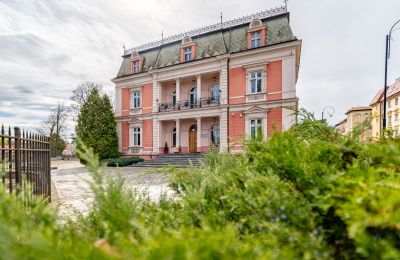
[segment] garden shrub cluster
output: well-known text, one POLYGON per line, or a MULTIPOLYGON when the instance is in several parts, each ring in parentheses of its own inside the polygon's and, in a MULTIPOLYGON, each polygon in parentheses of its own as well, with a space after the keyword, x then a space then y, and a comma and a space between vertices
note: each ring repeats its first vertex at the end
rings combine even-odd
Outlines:
POLYGON ((130 165, 136 164, 136 163, 144 161, 142 158, 132 157, 134 158, 115 158, 103 160, 107 165, 109 167, 124 167, 130 165))
POLYGON ((144 194, 138 194, 124 186, 123 179, 117 178, 104 185, 102 178, 102 170, 96 157, 90 152, 80 153, 93 175, 94 202, 88 215, 60 224, 52 208, 35 205, 26 210, 15 200, 1 192, 0 199, 0 255, 6 259, 26 258, 105 259, 300 259, 400 259, 400 141, 387 139, 372 143, 359 143, 357 135, 343 137, 323 122, 315 120, 306 113, 300 123, 287 132, 275 134, 265 142, 252 141, 247 144, 245 154, 239 155, 209 153, 202 167, 195 169, 167 169, 172 172, 170 184, 176 193, 175 199, 164 196, 158 201, 152 201, 144 194))

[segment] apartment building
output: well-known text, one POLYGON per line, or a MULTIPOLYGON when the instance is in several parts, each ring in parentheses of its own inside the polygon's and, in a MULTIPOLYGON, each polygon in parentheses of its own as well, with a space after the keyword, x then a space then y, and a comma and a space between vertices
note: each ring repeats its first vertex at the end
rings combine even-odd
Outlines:
POLYGON ((211 145, 222 151, 239 152, 243 151, 244 140, 261 133, 264 139, 274 132, 288 129, 296 120, 292 109, 297 107, 296 85, 300 65, 301 41, 294 36, 290 26, 290 15, 284 6, 186 32, 130 49, 125 50, 118 74, 113 80, 116 91, 116 121, 119 138, 119 149, 126 156, 137 156, 148 158, 160 155, 166 151, 183 153, 206 152, 211 145))

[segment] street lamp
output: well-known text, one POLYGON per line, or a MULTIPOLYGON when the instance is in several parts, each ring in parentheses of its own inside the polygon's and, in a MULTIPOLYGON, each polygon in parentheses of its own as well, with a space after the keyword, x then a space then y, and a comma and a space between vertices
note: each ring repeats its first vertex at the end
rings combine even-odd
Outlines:
POLYGON ((322 117, 321 119, 323 122, 324 118, 324 112, 326 111, 330 118, 331 117, 332 117, 335 112, 335 109, 331 106, 327 106, 323 108, 322 111, 322 117))
POLYGON ((389 33, 390 34, 386 35, 386 46, 385 65, 385 76, 384 95, 384 106, 383 125, 383 129, 386 129, 386 111, 387 93, 387 76, 388 64, 388 60, 390 57, 390 45, 391 35, 394 30, 393 30, 398 23, 400 23, 400 20, 398 20, 391 28, 389 33))

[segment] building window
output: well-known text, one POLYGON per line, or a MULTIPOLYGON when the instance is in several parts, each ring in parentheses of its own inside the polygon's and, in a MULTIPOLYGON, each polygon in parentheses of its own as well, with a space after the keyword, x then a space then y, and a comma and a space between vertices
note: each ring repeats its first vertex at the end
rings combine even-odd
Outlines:
POLYGON ((189 94, 189 98, 190 106, 193 107, 196 105, 197 101, 197 87, 193 87, 190 92, 189 94))
POLYGON ((251 119, 250 122, 250 134, 253 139, 258 136, 258 134, 262 133, 262 119, 251 119))
POLYGON ((187 62, 192 60, 192 47, 188 47, 184 48, 184 61, 187 62))
POLYGON ((212 144, 218 146, 220 143, 220 129, 219 124, 216 124, 211 127, 211 140, 212 144))
POLYGON ((251 48, 254 48, 261 47, 261 31, 256 31, 258 32, 251 32, 250 35, 250 44, 251 48))
POLYGON ((135 60, 137 61, 133 61, 133 73, 138 73, 139 71, 139 60, 135 60))
POLYGON ((211 94, 212 101, 219 101, 220 97, 220 89, 219 85, 215 85, 212 87, 211 94))
POLYGON ((395 116, 395 121, 398 121, 399 120, 398 113, 396 113, 395 116))
POLYGON ((176 128, 173 128, 172 131, 172 140, 171 144, 172 142, 172 147, 176 147, 177 136, 176 133, 176 128))
POLYGON ((133 108, 140 108, 141 106, 141 95, 140 91, 134 91, 132 96, 132 100, 133 108))
POLYGON ((398 105, 398 98, 395 98, 395 105, 398 105))
POLYGON ((172 104, 175 108, 176 102, 176 91, 173 91, 171 96, 172 98, 172 104))
POLYGON ((392 124, 392 116, 389 116, 388 119, 388 125, 391 126, 392 124))
POLYGON ((136 126, 133 130, 133 146, 137 147, 141 146, 141 128, 137 127, 136 126))
POLYGON ((388 108, 392 107, 391 106, 391 100, 389 100, 388 103, 388 108))
POLYGON ((256 72, 251 72, 250 75, 250 93, 253 94, 259 93, 262 92, 262 72, 260 71, 256 72))

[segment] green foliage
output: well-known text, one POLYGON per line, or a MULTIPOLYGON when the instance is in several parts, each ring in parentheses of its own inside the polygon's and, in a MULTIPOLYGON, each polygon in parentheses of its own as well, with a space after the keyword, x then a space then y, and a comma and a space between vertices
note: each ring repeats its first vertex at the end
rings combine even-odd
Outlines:
POLYGON ((116 158, 103 160, 107 165, 109 167, 122 167, 138 163, 143 161, 145 161, 141 158, 133 157, 135 158, 116 158))
MULTIPOLYGON (((105 94, 102 98, 99 94, 97 89, 93 89, 89 96, 82 106, 79 115, 76 130, 79 139, 93 149, 96 154, 98 154, 100 159, 114 158, 118 156, 118 139, 112 106, 109 99, 105 94)), ((79 150, 79 143, 78 148, 79 150)))
POLYGON ((4 192, 0 192, 0 255, 5 258, 46 258, 145 259, 335 259, 398 259, 400 255, 400 176, 400 141, 386 139, 376 143, 360 143, 355 136, 342 137, 324 123, 300 115, 300 123, 285 133, 277 133, 265 142, 257 139, 248 141, 245 153, 240 155, 221 154, 211 148, 202 167, 186 169, 167 168, 171 176, 170 186, 175 192, 175 199, 163 195, 160 200, 153 201, 146 195, 126 187, 122 178, 115 178, 106 184, 103 179, 103 169, 92 149, 80 144, 79 157, 86 162, 93 178, 94 201, 88 214, 60 225, 50 207, 34 206, 26 210, 4 192))
POLYGON ((53 157, 60 156, 66 147, 66 142, 57 134, 53 134, 51 137, 50 141, 51 143, 51 156, 53 157))

